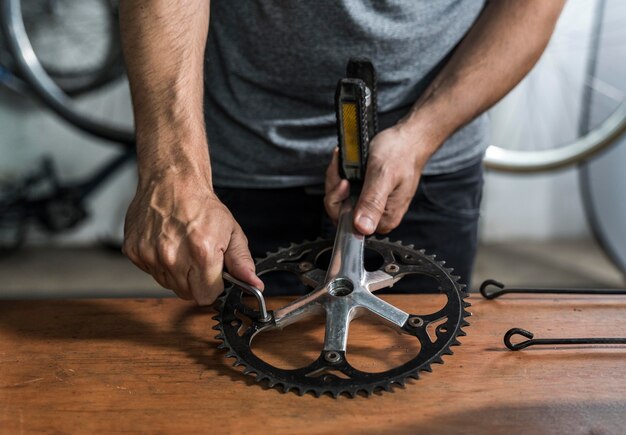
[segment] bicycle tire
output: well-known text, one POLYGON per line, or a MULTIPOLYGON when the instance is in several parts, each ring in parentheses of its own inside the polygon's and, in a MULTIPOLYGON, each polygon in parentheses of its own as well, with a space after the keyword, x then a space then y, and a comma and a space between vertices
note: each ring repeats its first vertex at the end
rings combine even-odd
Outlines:
POLYGON ((581 191, 581 195, 585 213, 593 234, 604 251, 626 277, 626 232, 622 223, 626 217, 626 207, 621 199, 622 195, 617 186, 626 181, 622 165, 626 160, 626 138, 622 138, 618 146, 581 165, 578 172, 581 191))
POLYGON ((69 95, 62 90, 48 74, 42 66, 35 54, 25 29, 21 8, 20 0, 5 0, 0 3, 0 24, 9 50, 14 59, 16 67, 21 77, 31 87, 33 92, 51 109, 62 118, 79 129, 102 139, 127 147, 133 147, 135 143, 135 135, 133 129, 124 129, 101 122, 96 122, 75 109, 74 104, 69 95))
POLYGON ((118 7, 110 0, 91 0, 87 1, 65 0, 21 0, 24 24, 35 53, 44 69, 60 88, 72 97, 93 91, 121 77, 124 71, 124 65, 118 28, 118 7))
POLYGON ((622 103, 617 110, 598 127, 570 144, 554 149, 527 151, 513 150, 491 145, 487 148, 484 161, 485 166, 491 169, 500 171, 525 173, 546 171, 559 169, 579 163, 589 158, 612 144, 626 132, 626 103, 622 103))

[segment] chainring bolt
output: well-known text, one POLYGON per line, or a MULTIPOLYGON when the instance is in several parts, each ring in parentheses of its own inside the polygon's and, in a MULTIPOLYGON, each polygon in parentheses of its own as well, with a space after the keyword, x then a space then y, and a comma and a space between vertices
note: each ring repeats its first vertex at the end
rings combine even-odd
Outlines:
POLYGON ((298 267, 300 271, 305 272, 310 271, 314 266, 311 262, 305 261, 300 263, 299 263, 298 267))
POLYGON ((408 321, 409 325, 413 327, 420 327, 424 325, 424 322, 422 318, 418 317, 410 317, 408 321))
POLYGON ((395 273, 399 272, 400 268, 397 264, 392 263, 387 265, 386 265, 384 270, 388 273, 395 273))
POLYGON ((341 360, 341 356, 338 352, 334 351, 329 351, 325 353, 324 358, 327 362, 332 363, 336 363, 340 361, 341 360))

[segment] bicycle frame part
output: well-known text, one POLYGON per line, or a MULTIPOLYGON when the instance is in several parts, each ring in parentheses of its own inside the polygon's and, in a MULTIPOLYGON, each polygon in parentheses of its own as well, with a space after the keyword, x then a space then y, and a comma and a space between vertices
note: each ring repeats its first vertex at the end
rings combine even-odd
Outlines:
POLYGON ((28 177, 18 191, 4 203, 0 202, 0 225, 9 225, 15 229, 14 236, 8 245, 0 247, 2 253, 13 252, 24 243, 29 225, 35 222, 42 228, 49 233, 55 234, 73 228, 85 219, 88 215, 84 202, 88 196, 108 179, 126 163, 135 157, 134 149, 130 148, 123 153, 111 159, 98 168, 95 173, 86 179, 69 183, 61 183, 57 177, 51 162, 46 159, 39 174, 28 177), (50 192, 43 196, 33 195, 32 190, 37 191, 41 182, 47 182, 51 187, 50 192))
POLYGON ((129 147, 134 146, 135 141, 134 131, 126 131, 98 123, 73 110, 73 102, 48 75, 38 60, 34 52, 25 29, 21 8, 20 0, 3 0, 0 4, 0 21, 7 45, 15 61, 16 66, 21 76, 29 85, 44 103, 69 123, 95 136, 129 147))

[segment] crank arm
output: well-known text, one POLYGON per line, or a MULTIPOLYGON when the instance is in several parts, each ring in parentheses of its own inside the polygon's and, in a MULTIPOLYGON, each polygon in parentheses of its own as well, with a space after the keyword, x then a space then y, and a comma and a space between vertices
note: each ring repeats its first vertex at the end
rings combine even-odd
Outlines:
POLYGON ((276 327, 281 328, 311 316, 324 308, 327 320, 324 350, 331 352, 345 352, 349 322, 367 312, 374 314, 384 323, 401 332, 409 317, 407 313, 391 305, 372 294, 373 290, 381 287, 383 281, 391 285, 394 281, 394 277, 382 271, 375 273, 366 271, 364 267, 364 255, 365 237, 354 228, 353 221, 353 198, 347 198, 342 205, 338 226, 329 267, 323 284, 312 292, 274 312, 274 320, 276 327))

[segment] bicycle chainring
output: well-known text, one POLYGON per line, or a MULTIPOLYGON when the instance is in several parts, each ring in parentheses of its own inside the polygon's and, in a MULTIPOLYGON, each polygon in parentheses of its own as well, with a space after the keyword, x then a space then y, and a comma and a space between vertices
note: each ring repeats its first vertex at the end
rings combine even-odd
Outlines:
MULTIPOLYGON (((405 321, 396 327, 399 332, 413 336, 419 341, 420 351, 414 358, 398 367, 378 373, 370 373, 359 370, 350 365, 348 352, 329 352, 323 350, 318 358, 306 367, 295 369, 281 369, 270 364, 255 355, 251 348, 252 341, 257 334, 276 328, 275 309, 269 322, 261 321, 257 311, 243 303, 243 289, 232 285, 226 288, 225 294, 219 299, 217 323, 213 328, 219 331, 216 338, 222 341, 218 348, 227 349, 226 357, 235 359, 234 366, 244 366, 243 374, 256 374, 256 380, 286 392, 294 390, 301 395, 311 392, 318 396, 329 394, 336 398, 343 393, 353 398, 358 394, 370 395, 379 390, 391 391, 394 385, 403 387, 408 378, 418 379, 421 371, 431 371, 432 364, 443 364, 442 356, 452 354, 451 346, 459 345, 458 337, 466 335, 462 328, 469 325, 465 318, 471 315, 465 309, 471 305, 464 300, 468 295, 464 290, 464 285, 458 283, 459 277, 452 274, 452 269, 443 268, 445 262, 437 261, 434 257, 397 242, 369 237, 365 242, 366 249, 378 252, 383 258, 383 263, 375 273, 391 275, 392 284, 411 274, 423 274, 435 279, 439 286, 439 291, 447 296, 447 305, 432 314, 409 314, 405 321), (434 341, 426 330, 430 324, 436 325, 434 341), (242 316, 250 320, 245 325, 242 316)), ((332 249, 333 241, 319 239, 278 250, 257 261, 256 265, 259 276, 272 271, 286 271, 294 274, 315 293, 315 289, 323 285, 326 271, 316 267, 316 262, 323 253, 332 249)), ((381 301, 374 293, 368 293, 368 297, 381 301)))

